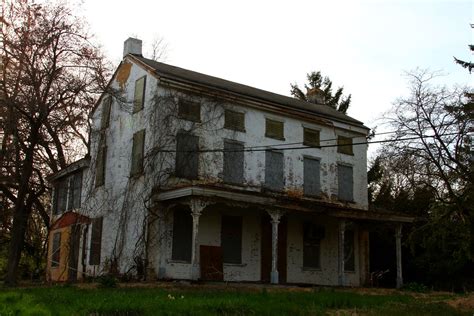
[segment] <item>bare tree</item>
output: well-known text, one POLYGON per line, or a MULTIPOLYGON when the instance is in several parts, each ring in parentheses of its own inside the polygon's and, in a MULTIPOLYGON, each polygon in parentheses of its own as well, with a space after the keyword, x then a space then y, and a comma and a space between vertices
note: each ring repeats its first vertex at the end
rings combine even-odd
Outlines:
POLYGON ((3 134, 0 161, 2 179, 0 186, 1 193, 12 205, 12 224, 9 232, 10 238, 6 284, 15 285, 18 275, 18 265, 23 248, 29 219, 33 212, 38 212, 46 225, 50 222, 44 197, 49 191, 44 177, 49 173, 58 171, 80 155, 86 152, 88 115, 109 77, 108 65, 99 51, 91 42, 91 36, 87 33, 85 22, 74 14, 66 2, 37 4, 32 1, 3 1, 2 6, 3 18, 1 32, 1 68, 0 95, 1 112, 0 129, 3 134))

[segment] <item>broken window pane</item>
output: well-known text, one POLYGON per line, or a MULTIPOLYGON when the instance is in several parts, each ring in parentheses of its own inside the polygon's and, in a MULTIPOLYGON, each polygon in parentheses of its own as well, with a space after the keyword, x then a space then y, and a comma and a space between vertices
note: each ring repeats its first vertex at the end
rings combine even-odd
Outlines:
POLYGON ((310 158, 308 157, 304 157, 304 195, 311 196, 319 196, 321 192, 320 181, 320 163, 319 159, 310 158))
POLYGON ((355 263, 354 244, 354 231, 352 230, 345 230, 344 239, 344 271, 355 271, 355 263))
POLYGON ((179 118, 194 122, 199 122, 201 121, 200 112, 201 107, 200 103, 194 102, 185 99, 181 99, 179 100, 178 109, 178 116, 179 118))
POLYGON ((321 240, 324 239, 325 233, 324 227, 311 223, 306 222, 303 226, 303 267, 314 268, 321 269, 320 258, 320 250, 321 240))
POLYGON ((133 113, 139 112, 139 111, 143 109, 145 96, 146 80, 146 76, 144 76, 135 81, 135 87, 134 97, 133 108, 133 113))
POLYGON ((343 137, 345 136, 338 135, 337 139, 337 143, 338 147, 337 148, 337 152, 349 155, 353 155, 353 151, 352 138, 348 137, 343 137))
POLYGON ((185 178, 190 179, 198 179, 199 155, 199 137, 190 134, 182 133, 178 133, 177 137, 176 164, 175 173, 177 177, 185 178))
POLYGON ((102 228, 103 224, 103 217, 98 217, 100 218, 96 218, 92 219, 91 237, 90 244, 89 264, 92 265, 100 265, 101 253, 102 228))
POLYGON ((172 260, 176 260, 189 262, 191 261, 192 243, 192 217, 189 210, 185 209, 175 209, 173 213, 173 232, 172 255, 172 260))
POLYGON ((339 200, 344 201, 353 201, 353 168, 350 166, 343 165, 339 164, 338 167, 338 196, 339 200))
POLYGON ((55 232, 53 236, 53 241, 51 259, 51 267, 58 267, 60 262, 60 258, 61 238, 61 232, 55 232))
POLYGON ((270 119, 266 118, 266 125, 265 136, 270 138, 274 138, 280 140, 284 140, 284 124, 283 122, 270 119))
POLYGON ((242 184, 244 181, 244 144, 233 141, 224 141, 224 182, 229 183, 242 184))
POLYGON ((131 176, 142 174, 143 170, 144 145, 145 135, 145 130, 141 130, 141 131, 134 133, 133 138, 132 150, 131 165, 131 170, 130 172, 131 176))
POLYGON ((283 153, 269 150, 270 151, 266 151, 265 162, 265 188, 276 191, 282 191, 284 187, 284 168, 283 153))
POLYGON ((223 253, 223 262, 226 263, 237 264, 241 264, 242 260, 241 258, 242 254, 242 216, 222 216, 221 231, 221 245, 223 253))
POLYGON ((245 114, 243 113, 230 110, 225 110, 224 127, 224 128, 243 132, 245 131, 245 114))

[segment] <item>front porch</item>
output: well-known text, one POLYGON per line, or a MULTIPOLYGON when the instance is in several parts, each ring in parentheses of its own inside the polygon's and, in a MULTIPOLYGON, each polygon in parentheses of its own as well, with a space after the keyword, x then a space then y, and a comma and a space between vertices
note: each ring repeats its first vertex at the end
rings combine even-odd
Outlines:
POLYGON ((358 286, 367 285, 369 278, 369 227, 381 221, 393 222, 397 247, 397 287, 402 285, 401 250, 401 223, 414 221, 411 217, 399 215, 331 206, 326 203, 290 201, 276 197, 257 195, 246 192, 231 192, 227 190, 194 186, 161 193, 157 195, 156 206, 150 217, 148 237, 148 258, 149 266, 159 279, 213 280, 257 282, 280 284, 304 284, 358 286))

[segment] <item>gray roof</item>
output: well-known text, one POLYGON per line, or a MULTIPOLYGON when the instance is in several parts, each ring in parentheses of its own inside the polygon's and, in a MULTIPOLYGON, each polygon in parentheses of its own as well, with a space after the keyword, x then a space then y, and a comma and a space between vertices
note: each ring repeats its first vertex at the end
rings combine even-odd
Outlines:
POLYGON ((359 125, 364 128, 363 123, 326 105, 309 103, 298 99, 278 94, 241 84, 189 70, 173 66, 152 60, 136 55, 130 55, 156 70, 157 75, 178 81, 190 82, 235 93, 261 101, 268 102, 285 109, 295 109, 312 114, 341 121, 352 124, 359 125))

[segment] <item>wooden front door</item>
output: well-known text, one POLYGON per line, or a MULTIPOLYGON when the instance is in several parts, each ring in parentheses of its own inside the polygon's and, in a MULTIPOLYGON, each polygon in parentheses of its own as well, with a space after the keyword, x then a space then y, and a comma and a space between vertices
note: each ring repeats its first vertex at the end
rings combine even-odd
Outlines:
MULTIPOLYGON (((272 227, 270 215, 266 214, 262 216, 261 229, 262 234, 261 243, 261 281, 268 284, 270 281, 272 260, 272 227)), ((279 283, 286 283, 287 265, 287 220, 284 215, 280 220, 278 231, 278 253, 277 266, 279 274, 279 283)))
POLYGON ((200 245, 200 260, 201 278, 202 280, 217 281, 223 281, 223 263, 222 248, 217 246, 208 246, 200 245))

